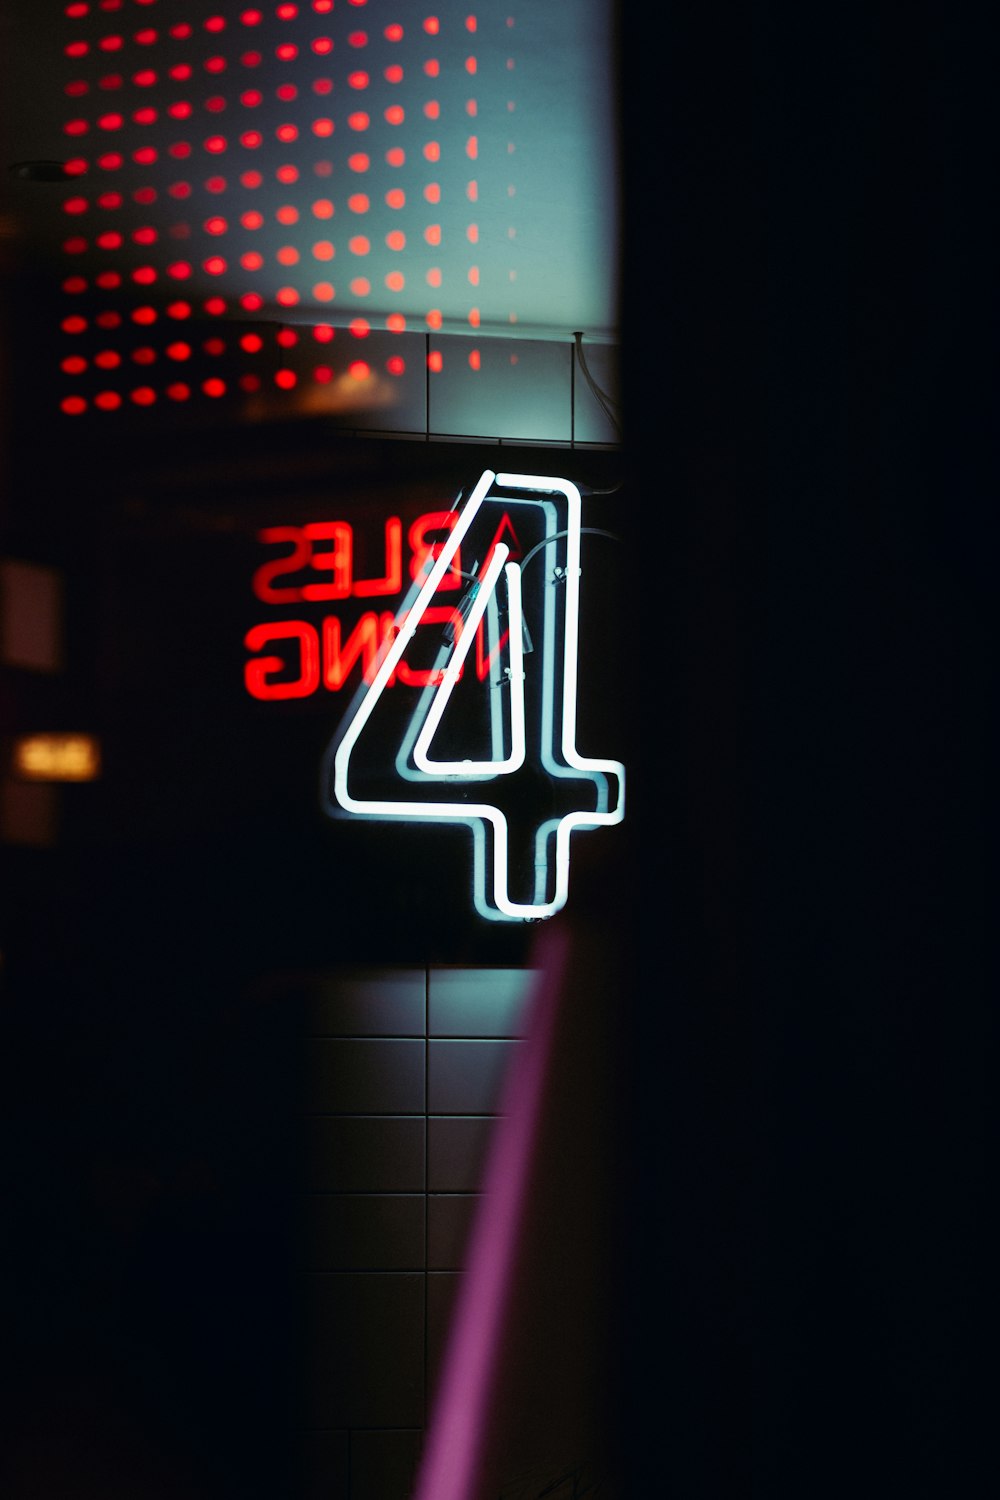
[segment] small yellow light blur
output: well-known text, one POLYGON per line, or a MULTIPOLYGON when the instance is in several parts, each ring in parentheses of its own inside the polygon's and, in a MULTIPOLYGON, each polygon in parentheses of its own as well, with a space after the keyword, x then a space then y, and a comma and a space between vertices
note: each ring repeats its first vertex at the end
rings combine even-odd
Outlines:
POLYGON ((38 781, 58 781, 79 782, 96 780, 100 773, 100 746, 98 740, 91 735, 75 734, 40 733, 19 738, 14 745, 14 772, 22 777, 38 781))

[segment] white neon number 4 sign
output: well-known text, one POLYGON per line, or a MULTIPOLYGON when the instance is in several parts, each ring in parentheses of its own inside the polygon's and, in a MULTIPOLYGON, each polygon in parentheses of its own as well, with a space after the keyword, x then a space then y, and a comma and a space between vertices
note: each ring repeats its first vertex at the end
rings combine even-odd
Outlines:
MULTIPOLYGON (((443 821, 470 826, 474 835, 474 903, 481 916, 491 920, 539 920, 549 917, 566 904, 569 886, 570 842, 573 832, 621 823, 624 815, 625 768, 619 761, 582 756, 576 746, 579 627, 581 496, 575 485, 560 478, 486 471, 468 498, 430 570, 397 616, 397 632, 333 746, 332 792, 338 808, 349 815, 378 820, 443 821), (352 759, 373 712, 480 509, 494 487, 531 495, 565 497, 567 525, 556 532, 552 503, 539 502, 546 518, 545 547, 565 536, 565 568, 560 575, 563 610, 561 663, 557 663, 557 591, 547 590, 541 651, 543 683, 539 752, 543 767, 550 777, 591 781, 596 808, 568 813, 543 822, 535 832, 535 887, 531 901, 513 901, 509 889, 509 830, 506 816, 495 803, 355 797, 350 790, 352 759), (613 803, 609 793, 609 777, 617 788, 613 803)), ((426 688, 395 763, 398 775, 407 783, 451 785, 485 781, 512 774, 524 764, 528 748, 525 722, 521 566, 511 559, 509 548, 498 541, 492 550, 464 624, 431 688, 426 688), (501 574, 506 585, 509 638, 509 751, 478 760, 434 758, 433 741, 482 618, 493 604, 501 574)), ((503 749, 494 733, 494 751, 503 749)))

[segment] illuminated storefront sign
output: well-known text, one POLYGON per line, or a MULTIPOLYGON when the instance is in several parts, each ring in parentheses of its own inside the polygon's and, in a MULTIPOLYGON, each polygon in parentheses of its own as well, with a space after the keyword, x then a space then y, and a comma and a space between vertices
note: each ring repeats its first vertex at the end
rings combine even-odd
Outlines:
MULTIPOLYGON (((577 745, 581 531, 581 496, 575 485, 557 477, 486 472, 453 511, 423 518, 411 532, 411 587, 396 616, 378 616, 356 643, 356 653, 366 657, 365 676, 327 751, 322 776, 330 816, 464 825, 474 833, 474 906, 483 917, 495 921, 540 920, 558 911, 567 901, 572 833, 617 824, 624 815, 624 768, 619 761, 582 754, 577 745), (436 643, 433 658, 420 668, 405 660, 419 632, 436 643), (462 588, 458 602, 434 603, 439 593, 462 588), (417 690, 403 696, 385 693, 395 683, 417 690), (488 782, 491 801, 472 793, 488 782), (517 537, 532 536, 527 552, 517 537)), ((299 567, 317 541, 333 546, 308 558, 330 572, 324 584, 301 585, 296 597, 344 597, 359 587, 351 572, 348 531, 333 524, 310 535, 282 538, 294 546, 286 561, 299 567), (331 590, 306 596, 305 588, 331 590)), ((340 641, 324 656, 314 627, 310 636, 296 628, 302 665, 293 691, 305 696, 323 681, 329 688, 344 666, 340 641)), ((387 571, 378 586, 398 577, 400 532, 387 526, 387 571)), ((265 639, 251 630, 246 644, 256 650, 265 639)), ((274 589, 273 566, 257 587, 274 589)), ((258 691, 270 669, 258 659, 258 691)))
MULTIPOLYGON (((318 624, 304 617, 258 623, 248 631, 244 642, 251 653, 243 674, 248 693, 262 701, 309 697, 321 689, 340 691, 359 664, 365 681, 373 682, 379 657, 395 636, 396 605, 404 589, 404 525, 395 515, 383 523, 379 576, 362 576, 355 567, 354 528, 345 520, 263 528, 258 537, 265 546, 282 549, 259 566, 252 579, 255 596, 263 605, 310 605, 362 599, 392 603, 391 609, 365 609, 351 625, 338 613, 327 613, 318 624)), ((431 511, 418 516, 406 529, 406 586, 419 578, 441 547, 431 539, 450 527, 454 517, 451 511, 431 511)), ((437 588, 442 594, 465 587, 457 549, 437 588)), ((426 683, 426 673, 400 659, 393 679, 414 687, 426 683)), ((440 612, 426 623, 460 617, 458 611, 437 605, 440 612)), ((477 671, 482 679, 489 669, 480 644, 477 671)))

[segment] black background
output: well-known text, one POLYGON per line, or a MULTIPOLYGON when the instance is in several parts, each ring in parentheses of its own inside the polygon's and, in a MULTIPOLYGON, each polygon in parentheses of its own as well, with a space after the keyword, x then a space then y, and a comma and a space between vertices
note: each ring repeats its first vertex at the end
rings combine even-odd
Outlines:
MULTIPOLYGON (((634 1035, 636 1176, 635 1376, 626 1428, 641 1446, 636 1494, 935 1494, 974 1489, 989 1469, 995 1326, 991 1197, 995 1158, 996 685, 992 567, 996 483, 997 299, 991 200, 998 141, 987 24, 964 7, 709 5, 664 18, 657 46, 641 17, 626 20, 629 139, 663 142, 659 156, 628 155, 626 326, 632 331, 628 409, 639 452, 670 454, 665 523, 677 564, 672 590, 673 706, 682 727, 670 777, 653 776, 642 744, 644 796, 664 794, 670 931, 649 922, 634 1035), (643 290, 654 271, 671 290, 654 339, 643 290), (655 242, 639 207, 658 189, 672 211, 655 242), (666 384, 649 372, 661 354, 671 369, 666 384), (648 1330, 652 1286, 661 1319, 648 1330)), ((646 503, 644 527, 659 523, 660 507, 646 503)))

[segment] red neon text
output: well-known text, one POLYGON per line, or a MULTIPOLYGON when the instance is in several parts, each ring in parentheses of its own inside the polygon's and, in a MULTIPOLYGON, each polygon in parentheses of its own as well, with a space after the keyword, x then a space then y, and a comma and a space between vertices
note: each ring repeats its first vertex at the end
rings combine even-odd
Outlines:
MULTIPOLYGON (((262 702, 309 697, 322 687, 329 691, 340 691, 359 663, 364 682, 371 683, 385 654, 395 638, 397 627, 393 613, 371 611, 364 613, 345 637, 340 619, 333 615, 325 617, 318 626, 300 619, 254 625, 244 637, 248 651, 255 653, 244 665, 245 686, 250 695, 262 702), (267 649, 281 645, 281 656, 267 649)), ((431 668, 412 666, 402 658, 389 682, 415 687, 440 684, 444 674, 431 668)), ((451 627, 459 640, 463 621, 458 607, 443 605, 426 609, 419 626, 451 627)), ((500 647, 488 656, 478 638, 474 667, 480 682, 487 677, 500 647)))
MULTIPOLYGON (((316 522, 298 526, 279 526, 262 529, 258 537, 263 543, 288 548, 280 556, 269 559, 255 571, 252 590, 260 601, 270 604, 325 601, 398 595, 403 585, 402 522, 398 517, 389 517, 384 524, 384 563, 381 575, 373 578, 359 578, 355 575, 354 528, 346 521, 316 522), (275 586, 275 580, 307 572, 316 577, 275 586)), ((440 536, 454 525, 455 513, 442 511, 422 514, 408 527, 407 542, 410 551, 409 575, 412 580, 423 579, 425 566, 437 556, 443 543, 440 536), (437 540, 427 540, 434 533, 437 540)), ((453 590, 462 587, 461 561, 458 552, 440 585, 440 590, 453 590)))

